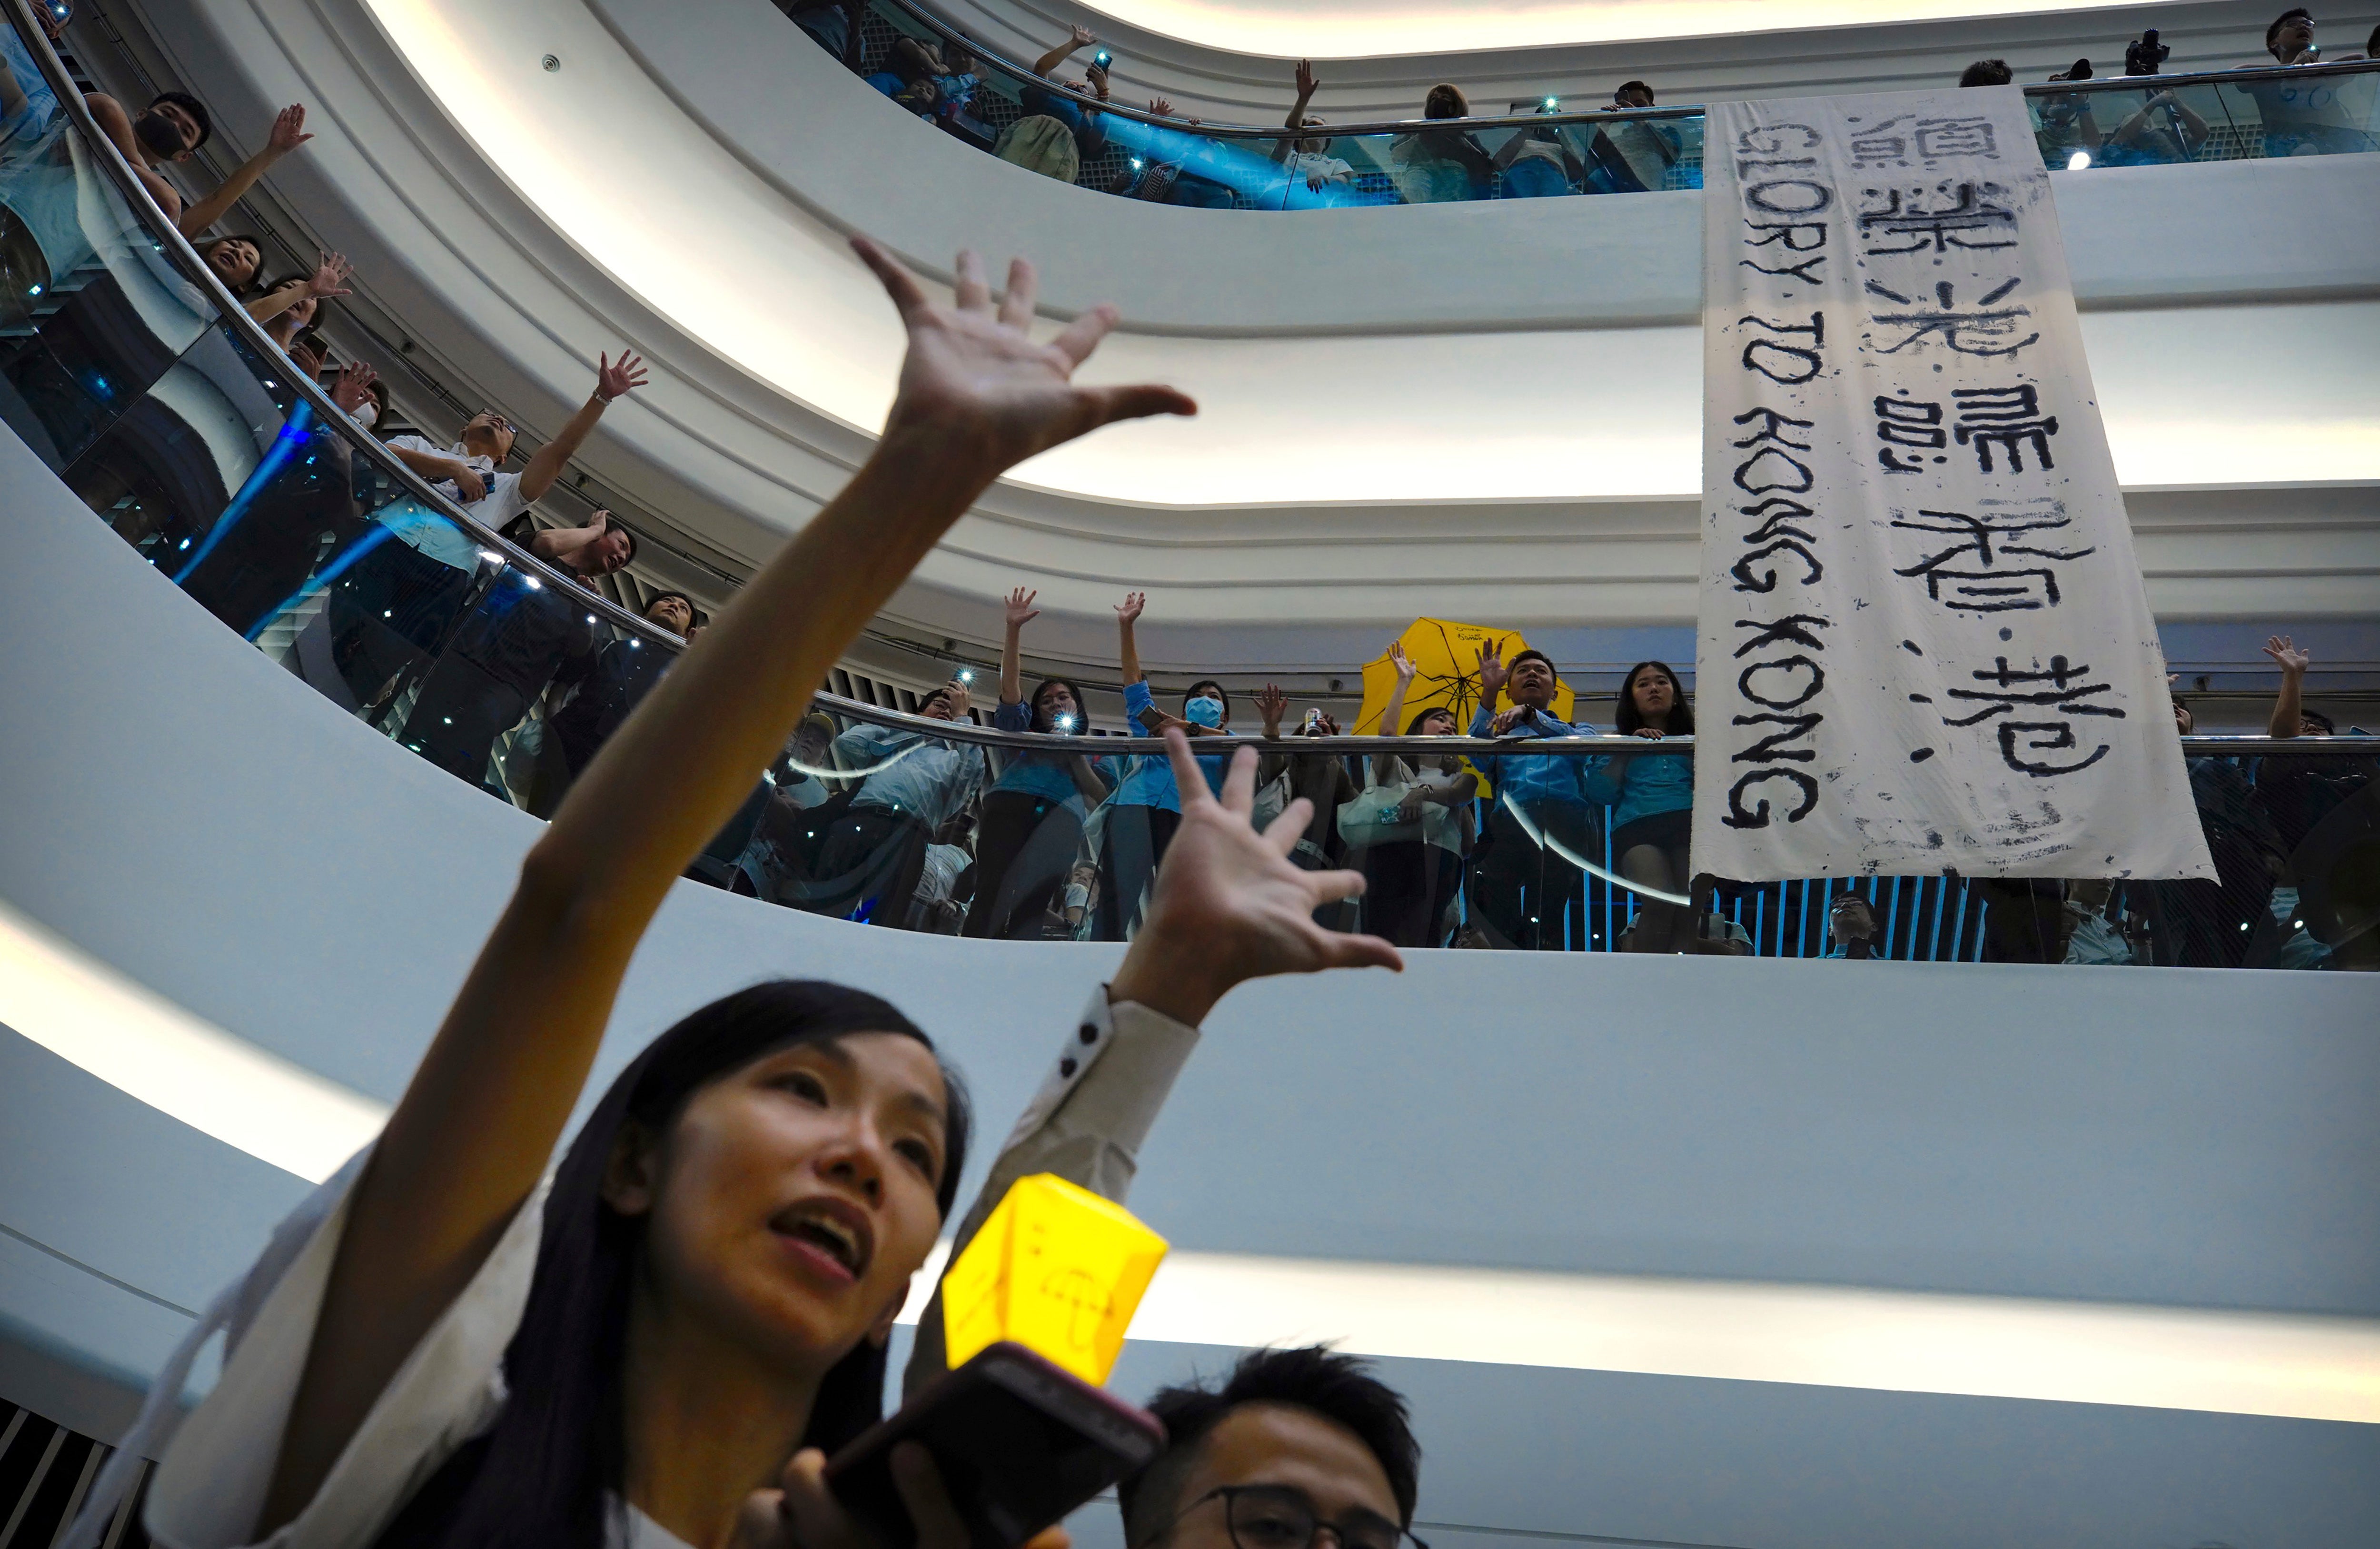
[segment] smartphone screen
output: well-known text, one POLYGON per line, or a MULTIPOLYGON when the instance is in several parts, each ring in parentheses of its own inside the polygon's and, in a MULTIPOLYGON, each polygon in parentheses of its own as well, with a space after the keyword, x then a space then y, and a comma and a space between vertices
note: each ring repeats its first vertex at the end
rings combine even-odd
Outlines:
POLYGON ((826 1476, 837 1499, 899 1547, 916 1539, 890 1470, 890 1452, 901 1441, 917 1441, 933 1456, 951 1497, 966 1522, 974 1549, 1011 1549, 1152 1459, 1164 1445, 1163 1428, 1154 1418, 1061 1370, 1019 1345, 995 1344, 941 1379, 831 1460, 826 1476))

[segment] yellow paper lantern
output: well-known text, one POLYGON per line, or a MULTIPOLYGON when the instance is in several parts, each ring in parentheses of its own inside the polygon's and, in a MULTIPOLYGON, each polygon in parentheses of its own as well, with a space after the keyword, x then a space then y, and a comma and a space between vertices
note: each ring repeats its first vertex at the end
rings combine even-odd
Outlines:
MULTIPOLYGON (((1421 709, 1443 706, 1455 713, 1458 733, 1467 733, 1480 704, 1479 655, 1484 647, 1496 644, 1505 664, 1528 646, 1520 631, 1424 617, 1415 621, 1399 641, 1418 668, 1399 719, 1407 725, 1421 709)), ((1395 670, 1386 653, 1364 665, 1364 701, 1353 731, 1356 734, 1402 735, 1403 726, 1382 726, 1380 719, 1398 680, 1395 670)), ((1558 682, 1551 713, 1565 721, 1572 718, 1573 694, 1567 683, 1558 682)))
POLYGON ((941 1287, 948 1364, 953 1369, 995 1341, 1014 1340, 1089 1383, 1103 1384, 1123 1345, 1125 1330, 1169 1244, 1122 1207, 1046 1172, 1018 1179, 950 1268, 941 1287))

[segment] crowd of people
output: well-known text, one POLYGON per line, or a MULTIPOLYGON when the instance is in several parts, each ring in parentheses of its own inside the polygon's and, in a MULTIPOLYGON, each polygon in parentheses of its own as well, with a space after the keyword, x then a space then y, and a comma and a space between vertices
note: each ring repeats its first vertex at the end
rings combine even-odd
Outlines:
MULTIPOLYGON (((777 0, 789 16, 826 50, 916 116, 1031 171, 1147 201, 1206 208, 1284 207, 1305 201, 1415 203, 1644 191, 1690 184, 1696 175, 1682 134, 1663 121, 1626 117, 1608 126, 1549 125, 1508 130, 1493 148, 1465 123, 1478 116, 1463 87, 1448 81, 1429 86, 1418 106, 1419 126, 1390 136, 1382 155, 1355 141, 1334 141, 1326 120, 1307 111, 1320 85, 1309 60, 1295 65, 1293 101, 1280 139, 1220 141, 1196 135, 1200 119, 1176 116, 1166 98, 1150 99, 1146 111, 1180 130, 1155 129, 1101 110, 1113 103, 1110 53, 1080 24, 1014 80, 982 66, 978 51, 938 25, 885 10, 879 27, 891 36, 872 58, 865 40, 868 0, 777 0), (1100 159, 1129 130, 1123 154, 1100 159), (1085 50, 1094 51, 1078 74, 1068 67, 1085 50)), ((2149 165, 2193 159, 2213 137, 2207 119, 2174 90, 2158 90, 2136 103, 2080 92, 2046 102, 2038 137, 2054 166, 2149 165)), ((2241 82, 2258 105, 2266 155, 2371 149, 2369 129, 2343 119, 2326 93, 2274 81, 2241 82)), ((2323 54, 2310 12, 2292 7, 2266 29, 2265 52, 2280 67, 2354 60, 2380 51, 2380 28, 2362 53, 2323 54)), ((2156 77, 2169 52, 2153 30, 2126 49, 2126 75, 2156 77)), ((1618 86, 1601 112, 1642 111, 1658 105, 1653 87, 1634 79, 1618 86)), ((1967 67, 1960 86, 2010 85, 2016 74, 2004 59, 1988 58, 1967 67)), ((1559 114, 1560 98, 1548 95, 1508 103, 1503 117, 1559 114)), ((2087 57, 2046 78, 2052 82, 2091 79, 2087 57)))

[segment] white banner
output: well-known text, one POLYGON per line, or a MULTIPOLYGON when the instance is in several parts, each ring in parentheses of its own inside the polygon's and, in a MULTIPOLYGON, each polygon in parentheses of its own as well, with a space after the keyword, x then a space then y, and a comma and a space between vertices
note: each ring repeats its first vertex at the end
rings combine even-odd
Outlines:
POLYGON ((1713 104, 1706 131, 1704 569, 1695 706, 1694 871, 1749 881, 1879 873, 2159 878, 2213 875, 2173 726, 2166 671, 2084 358, 2050 185, 2018 90, 2004 88, 1713 104))

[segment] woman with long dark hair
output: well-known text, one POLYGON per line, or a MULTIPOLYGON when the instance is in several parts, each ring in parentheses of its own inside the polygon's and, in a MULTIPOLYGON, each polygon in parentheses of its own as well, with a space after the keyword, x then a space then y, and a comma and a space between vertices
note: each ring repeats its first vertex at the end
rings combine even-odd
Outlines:
MULTIPOLYGON (((1368 879, 1364 915, 1372 932, 1401 946, 1433 947, 1444 940, 1446 913, 1460 889, 1465 862, 1475 838, 1472 809, 1479 780, 1456 755, 1441 758, 1382 755, 1367 760, 1366 795, 1340 810, 1341 834, 1351 847, 1361 846, 1360 868, 1368 879)), ((1400 642, 1391 642, 1386 653, 1398 677, 1380 717, 1383 736, 1397 726, 1417 668, 1400 642)), ((1402 735, 1411 737, 1459 736, 1461 726, 1451 708, 1439 705, 1420 708, 1402 725, 1402 735)))
MULTIPOLYGON (((936 305, 887 253, 855 241, 899 308, 910 340, 898 394, 874 457, 748 585, 597 755, 524 861, 519 884, 380 1139, 276 1238, 258 1269, 200 1323, 235 1336, 222 1380, 163 1456, 147 1512, 159 1543, 285 1549, 761 1546, 860 1549, 868 1540, 825 1489, 824 1458, 876 1417, 885 1340, 953 1203, 968 1131, 965 1097, 917 1028, 874 996, 823 983, 764 983, 695 1012, 629 1066, 596 1106, 547 1190, 539 1181, 585 1082, 633 952, 675 878, 749 791, 838 655, 956 518, 1014 462, 1115 421, 1194 408, 1166 387, 1085 387, 1068 380, 1115 319, 1101 307, 1036 345, 1033 270, 1016 263, 997 314, 978 261, 960 255, 954 307, 936 305)), ((1396 959, 1387 945, 1319 931, 1307 911, 1361 879, 1300 872, 1246 822, 1253 757, 1221 802, 1198 793, 1148 931, 1089 1016, 1068 1027, 1062 1079, 1117 1070, 1135 1091, 1179 1067, 1098 1057, 1106 1042, 1195 1023, 1231 984, 1258 974, 1396 959)), ((905 1448, 893 1464, 924 1549, 960 1549, 965 1541, 927 1454, 905 1448)), ((166 1371, 131 1441, 152 1447, 188 1365, 166 1371)), ((74 1543, 104 1526, 128 1469, 95 1491, 74 1543)), ((1136 1146, 1145 1110, 1087 1149, 1136 1146)), ((1066 1087, 1031 1110, 1044 1123, 1081 1092, 1066 1087)))
MULTIPOLYGON (((1682 755, 1623 753, 1600 761, 1585 781, 1587 799, 1614 807, 1610 845, 1620 874, 1633 882, 1674 895, 1686 895, 1692 880, 1688 853, 1694 778, 1692 759, 1682 755)), ((1633 665, 1623 680, 1615 718, 1618 732, 1652 740, 1694 733, 1693 714, 1674 672, 1664 663, 1649 660, 1633 665)), ((1680 953, 1692 951, 1695 927, 1692 907, 1646 896, 1641 898, 1639 917, 1622 949, 1638 952, 1680 953)))
MULTIPOLYGON (((984 799, 976 853, 977 881, 963 934, 1007 939, 1038 938, 1045 933, 1054 900, 1081 851, 1086 814, 1106 799, 1111 785, 1099 763, 1081 754, 1010 751, 1007 765, 984 799)), ((993 724, 1003 730, 1048 735, 1087 735, 1084 696, 1067 678, 1049 677, 1036 685, 1028 701, 1022 689, 1021 630, 1038 614, 1032 604, 1038 593, 1019 587, 1007 598, 1000 697, 993 724)))

